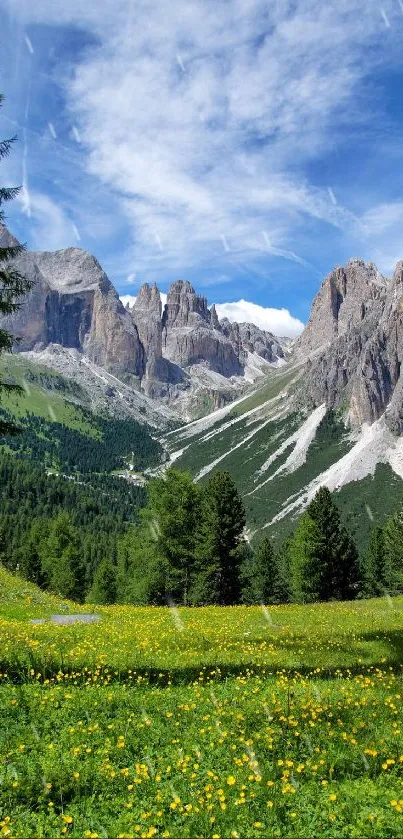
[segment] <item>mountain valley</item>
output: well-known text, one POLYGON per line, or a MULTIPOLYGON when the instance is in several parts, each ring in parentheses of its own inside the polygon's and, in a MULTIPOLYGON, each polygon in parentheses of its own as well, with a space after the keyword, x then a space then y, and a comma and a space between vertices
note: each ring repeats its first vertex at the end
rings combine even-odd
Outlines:
MULTIPOLYGON (((400 436, 403 419, 403 386, 400 372, 403 352, 403 263, 399 263, 391 280, 384 279, 374 265, 355 259, 326 276, 314 301, 309 321, 300 337, 291 343, 251 325, 219 320, 215 308, 194 291, 190 283, 180 280, 171 285, 164 308, 157 285, 143 284, 133 306, 123 306, 115 290, 95 258, 77 248, 51 253, 24 252, 17 260, 18 268, 34 280, 33 288, 20 311, 4 322, 22 340, 5 362, 5 377, 23 384, 23 396, 2 399, 3 407, 15 415, 38 412, 52 423, 58 411, 62 422, 73 423, 72 416, 81 410, 146 423, 165 451, 159 470, 169 463, 188 471, 200 483, 217 469, 229 470, 245 502, 249 539, 264 531, 279 539, 290 534, 296 519, 322 484, 335 491, 343 517, 366 539, 374 517, 392 512, 403 488, 403 445, 400 436)), ((1 243, 16 242, 3 227, 1 243)))

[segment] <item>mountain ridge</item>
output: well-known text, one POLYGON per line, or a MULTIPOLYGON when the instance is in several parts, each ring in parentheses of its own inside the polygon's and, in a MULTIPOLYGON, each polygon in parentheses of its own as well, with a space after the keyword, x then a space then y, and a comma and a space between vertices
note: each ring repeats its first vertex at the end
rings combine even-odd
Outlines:
MULTIPOLYGON (((241 330, 238 325, 219 321, 213 306, 210 311, 205 297, 198 295, 188 281, 179 280, 171 284, 164 309, 157 286, 142 285, 133 308, 123 305, 114 287, 96 258, 82 249, 73 247, 53 252, 25 251, 13 261, 18 269, 34 283, 19 312, 3 320, 5 326, 21 340, 15 351, 45 353, 48 365, 52 346, 76 351, 93 364, 156 401, 162 401, 186 418, 194 411, 216 407, 229 401, 267 371, 268 366, 284 358, 284 352, 278 339, 250 324, 241 330), (248 365, 249 355, 258 356, 263 363, 248 365)), ((0 232, 1 242, 17 242, 5 227, 0 232)))

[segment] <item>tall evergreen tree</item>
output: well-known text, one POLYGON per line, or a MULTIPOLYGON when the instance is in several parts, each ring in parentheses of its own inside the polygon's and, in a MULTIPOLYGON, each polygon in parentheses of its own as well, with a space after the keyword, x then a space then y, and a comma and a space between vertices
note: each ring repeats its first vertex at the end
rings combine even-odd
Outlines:
POLYGON ((385 569, 385 541, 383 528, 379 526, 375 526, 372 531, 368 547, 362 561, 361 570, 361 594, 365 597, 372 597, 376 596, 384 591, 386 587, 385 569))
POLYGON ((357 551, 354 542, 340 522, 340 514, 332 499, 331 494, 326 487, 321 487, 301 518, 291 545, 291 571, 293 595, 294 599, 310 602, 317 600, 324 601, 331 599, 349 599, 356 596, 359 576, 357 551))
POLYGON ((383 571, 381 583, 383 590, 392 593, 397 593, 403 591, 403 510, 402 508, 393 515, 388 518, 384 527, 384 556, 383 571))
POLYGON ((48 523, 46 519, 34 519, 32 522, 23 544, 18 553, 18 563, 22 574, 25 578, 41 587, 45 585, 47 581, 42 565, 41 556, 45 541, 48 535, 49 529, 48 523))
POLYGON ((155 524, 149 520, 148 511, 145 512, 143 519, 137 526, 132 528, 119 540, 118 547, 117 578, 117 596, 118 602, 139 605, 165 605, 167 598, 167 581, 168 573, 166 560, 159 549, 155 524))
POLYGON ((229 605, 239 602, 241 593, 241 584, 240 573, 242 558, 241 546, 243 541, 243 532, 246 522, 245 512, 241 496, 228 472, 216 472, 203 487, 202 498, 202 513, 198 530, 198 570, 196 583, 193 590, 192 600, 196 603, 216 603, 222 605, 229 605))
POLYGON ((243 567, 242 601, 251 604, 269 604, 281 602, 279 599, 279 592, 280 576, 278 564, 278 557, 274 549, 270 536, 266 535, 259 544, 256 549, 243 567))
MULTIPOLYGON (((29 290, 32 286, 12 264, 12 260, 16 258, 23 250, 23 246, 11 244, 6 240, 6 244, 0 247, 0 315, 9 315, 16 311, 21 305, 21 299, 29 290)), ((5 218, 3 207, 5 203, 14 199, 19 192, 19 188, 0 186, 0 239, 5 230, 4 226, 5 218)), ((0 331, 0 354, 11 350, 16 340, 4 326, 0 331)), ((15 137, 0 141, 0 161, 8 155, 16 138, 15 137)), ((0 434, 9 434, 18 431, 14 425, 0 418, 0 434)), ((0 391, 21 391, 17 385, 0 380, 0 391)), ((4 98, 0 93, 0 108, 4 98)))
POLYGON ((50 525, 48 537, 44 540, 40 547, 42 568, 49 582, 49 588, 63 596, 80 602, 84 600, 86 586, 84 565, 82 559, 82 553, 77 529, 72 525, 70 517, 65 513, 61 513, 53 519, 50 525))
POLYGON ((116 568, 109 558, 105 558, 99 565, 96 571, 92 586, 87 597, 89 603, 109 605, 116 602, 117 592, 116 568))
POLYGON ((200 490, 189 474, 168 468, 164 478, 151 480, 148 489, 148 527, 155 537, 155 548, 165 566, 166 572, 166 594, 176 602, 186 605, 192 584, 195 564, 196 536, 200 518, 200 490))

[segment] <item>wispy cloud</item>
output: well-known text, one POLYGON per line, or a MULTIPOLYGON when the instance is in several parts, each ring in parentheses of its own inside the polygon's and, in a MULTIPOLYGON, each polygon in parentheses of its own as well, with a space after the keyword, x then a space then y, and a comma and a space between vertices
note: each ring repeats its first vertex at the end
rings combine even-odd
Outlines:
MULTIPOLYGON (((174 271, 187 266, 219 265, 224 274, 233 263, 251 272, 260 259, 291 262, 317 277, 318 269, 311 255, 319 224, 352 241, 368 243, 368 230, 375 221, 349 204, 346 192, 326 184, 319 187, 311 176, 313 163, 343 146, 356 130, 364 131, 374 118, 375 103, 362 95, 362 85, 374 65, 391 62, 403 20, 399 3, 386 0, 381 6, 373 0, 300 0, 268 3, 264 0, 235 0, 230 4, 201 0, 176 0, 174 15, 168 0, 141 0, 133 5, 127 0, 103 0, 101 11, 96 0, 72 0, 61 6, 50 0, 15 5, 14 0, 0 0, 21 22, 29 54, 28 24, 72 24, 94 35, 94 44, 78 54, 75 65, 59 71, 59 81, 66 97, 70 140, 79 153, 88 176, 117 195, 120 209, 131 235, 126 251, 131 270, 143 278, 145 272, 174 271)), ((55 146, 59 141, 59 123, 50 119, 47 124, 55 146)))
POLYGON ((71 222, 66 212, 47 195, 31 191, 27 195, 23 189, 19 198, 22 204, 23 211, 27 212, 27 199, 29 208, 31 239, 31 246, 38 250, 56 250, 70 246, 80 241, 80 234, 75 224, 71 222))

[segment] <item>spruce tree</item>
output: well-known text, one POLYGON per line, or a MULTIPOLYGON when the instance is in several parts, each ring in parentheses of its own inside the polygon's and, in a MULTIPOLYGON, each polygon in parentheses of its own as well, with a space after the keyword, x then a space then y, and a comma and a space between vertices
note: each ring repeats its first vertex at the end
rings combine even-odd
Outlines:
POLYGON ((398 593, 403 591, 403 509, 400 509, 398 512, 388 518, 384 527, 384 553, 383 572, 381 582, 381 586, 383 590, 393 594, 398 593))
POLYGON ((373 597, 383 593, 386 587, 385 568, 385 541, 383 528, 379 526, 375 526, 372 531, 368 547, 362 561, 361 574, 361 594, 365 597, 373 597))
POLYGON ((48 536, 40 546, 42 569, 48 580, 49 588, 60 595, 81 602, 85 599, 85 573, 78 531, 73 525, 68 514, 60 513, 51 522, 48 536))
POLYGON ((168 574, 166 561, 159 549, 155 524, 148 520, 149 510, 144 510, 139 524, 128 531, 118 542, 117 581, 117 598, 118 602, 136 605, 165 605, 167 598, 167 580, 168 574))
POLYGON ((271 604, 279 602, 279 589, 280 577, 278 563, 278 558, 275 552, 270 536, 265 535, 250 558, 247 561, 246 566, 243 570, 242 601, 252 604, 271 604))
POLYGON ((221 605, 231 605, 239 602, 241 594, 241 581, 240 576, 242 557, 243 532, 246 522, 245 512, 241 496, 228 472, 216 472, 203 487, 200 525, 198 526, 197 575, 192 595, 192 603, 215 603, 221 605))
POLYGON ((294 599, 310 602, 317 600, 324 601, 332 599, 350 599, 357 595, 359 577, 357 548, 346 530, 341 524, 339 511, 333 501, 330 492, 326 487, 321 487, 301 518, 291 545, 291 571, 293 595, 294 599))
POLYGON ((194 577, 196 553, 196 536, 200 518, 200 489, 193 481, 190 474, 169 468, 164 478, 151 480, 148 489, 148 508, 144 520, 154 537, 155 550, 164 566, 166 575, 166 596, 175 602, 187 604, 194 577))
POLYGON ((288 603, 291 597, 290 578, 290 550, 291 538, 287 538, 280 547, 276 554, 276 562, 277 576, 275 584, 274 593, 277 603, 288 603))
POLYGON ((43 544, 48 535, 49 527, 46 519, 34 519, 30 527, 23 546, 21 548, 18 556, 21 573, 25 578, 41 587, 46 584, 46 576, 42 567, 41 555, 43 550, 43 544))
MULTIPOLYGON (((10 315, 20 308, 24 295, 32 288, 32 283, 25 279, 13 265, 12 261, 23 252, 23 246, 16 244, 9 245, 6 238, 6 245, 0 247, 0 316, 10 315)), ((19 191, 18 187, 11 187, 0 186, 0 237, 4 227, 5 217, 3 205, 15 198, 19 191)), ((0 330, 0 354, 11 350, 16 340, 4 326, 0 330)), ((16 138, 15 137, 0 141, 0 161, 8 155, 16 138)), ((15 433, 18 429, 13 425, 0 419, 0 434, 6 434, 15 433)), ((8 383, 0 379, 0 392, 22 391, 17 385, 8 383)), ((4 98, 0 93, 0 108, 4 98)))
POLYGON ((116 568, 109 558, 105 558, 99 565, 96 571, 93 583, 87 597, 88 602, 96 604, 110 605, 116 602, 117 592, 116 568))

